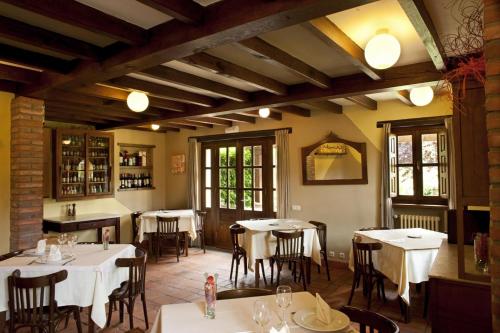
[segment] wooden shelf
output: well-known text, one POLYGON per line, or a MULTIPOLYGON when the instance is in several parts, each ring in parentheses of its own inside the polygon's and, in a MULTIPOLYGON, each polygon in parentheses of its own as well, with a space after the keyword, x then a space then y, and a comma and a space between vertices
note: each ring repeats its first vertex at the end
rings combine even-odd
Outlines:
POLYGON ((124 191, 122 192, 128 191, 132 191, 149 190, 153 190, 157 188, 154 187, 145 187, 141 188, 128 188, 122 189, 118 188, 117 191, 121 192, 124 191))
POLYGON ((152 166, 120 166, 121 169, 152 169, 152 166))

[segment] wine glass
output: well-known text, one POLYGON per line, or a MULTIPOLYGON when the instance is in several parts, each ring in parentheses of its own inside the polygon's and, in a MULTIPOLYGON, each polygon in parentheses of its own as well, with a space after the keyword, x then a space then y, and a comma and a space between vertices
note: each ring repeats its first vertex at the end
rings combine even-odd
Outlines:
POLYGON ((261 333, 264 333, 264 328, 270 320, 270 311, 267 302, 266 302, 262 300, 257 300, 254 302, 253 313, 253 320, 258 324, 261 329, 261 333))
POLYGON ((77 243, 78 237, 76 234, 71 234, 68 236, 68 240, 67 240, 69 248, 70 248, 70 255, 72 256, 74 255, 73 250, 74 252, 74 247, 75 247, 77 243))
POLYGON ((276 303, 278 307, 282 309, 282 316, 281 327, 283 327, 287 326, 286 319, 286 309, 291 305, 292 301, 292 291, 290 286, 288 285, 281 285, 277 287, 276 294, 276 303))
POLYGON ((68 237, 67 239, 67 235, 66 233, 62 233, 61 235, 60 233, 57 239, 59 246, 59 247, 62 253, 62 246, 67 243, 68 237))

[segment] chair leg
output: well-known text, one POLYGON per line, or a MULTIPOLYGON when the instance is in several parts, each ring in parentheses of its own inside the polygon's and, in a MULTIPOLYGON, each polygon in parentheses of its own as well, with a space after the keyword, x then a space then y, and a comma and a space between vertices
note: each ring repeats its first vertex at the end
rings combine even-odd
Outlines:
POLYGON ((82 333, 82 328, 80 314, 79 308, 75 308, 74 313, 73 311, 74 318, 76 322, 77 327, 77 331, 78 333, 82 333))
POLYGON ((234 256, 234 252, 233 254, 231 264, 230 279, 231 281, 232 279, 233 270, 235 258, 234 256))
POLYGON ((302 282, 304 291, 308 290, 307 289, 306 284, 306 277, 304 267, 304 263, 301 259, 300 264, 300 274, 302 277, 302 282))
POLYGON ((370 310, 371 305, 371 301, 373 285, 373 281, 371 277, 371 275, 369 281, 367 278, 367 294, 368 298, 367 303, 367 310, 370 310))
POLYGON ((328 281, 331 281, 329 267, 328 260, 326 252, 325 251, 324 256, 325 266, 327 274, 327 277, 328 281))
POLYGON ((320 273, 320 266, 318 263, 317 267, 317 271, 319 275, 320 273))
POLYGON ((147 311, 147 307, 145 293, 144 291, 142 294, 141 292, 141 299, 143 307, 144 317, 145 319, 146 329, 149 329, 149 325, 147 311))
POLYGON ((382 277, 380 280, 380 284, 381 288, 382 298, 385 304, 386 301, 387 302, 386 296, 385 293, 384 279, 382 277))
POLYGON ((271 271, 271 285, 273 285, 274 269, 274 262, 272 258, 269 259, 271 271))
POLYGON ((123 323, 124 319, 124 305, 123 301, 119 301, 119 317, 120 323, 123 323))
POLYGON ((135 302, 135 298, 129 298, 129 303, 127 307, 129 316, 129 321, 130 329, 132 329, 134 328, 133 319, 134 316, 133 315, 135 302))
POLYGON ((355 271, 353 276, 353 280, 351 289, 350 296, 348 301, 348 305, 352 305, 351 304, 353 298, 354 292, 357 287, 359 277, 357 272, 355 271))
POLYGON ((234 283, 236 289, 237 287, 238 272, 239 270, 240 258, 238 257, 236 260, 236 266, 235 277, 235 281, 234 283))
POLYGON ((176 238, 176 250, 177 262, 179 262, 180 251, 179 244, 179 236, 177 233, 176 238))
MULTIPOLYGON (((247 258, 246 254, 243 258, 244 262, 244 274, 247 275, 248 273, 247 258)), ((255 268, 258 269, 258 267, 255 268)))
POLYGON ((108 314, 107 318, 106 327, 109 327, 110 325, 113 309, 114 301, 110 301, 109 304, 108 310, 108 314))
POLYGON ((429 282, 424 282, 424 293, 425 291, 424 300, 424 308, 423 317, 425 318, 427 317, 428 309, 429 302, 430 290, 429 282))
POLYGON ((283 263, 283 262, 276 261, 277 265, 277 285, 281 284, 280 283, 280 274, 282 269, 283 263))
POLYGON ((156 239, 156 263, 160 262, 159 261, 160 253, 160 239, 158 236, 156 239))
POLYGON ((260 263, 262 271, 262 274, 265 285, 267 285, 266 274, 265 276, 264 260, 261 260, 260 263))
POLYGON ((206 253, 205 242, 204 232, 202 231, 200 234, 200 239, 204 254, 206 253))

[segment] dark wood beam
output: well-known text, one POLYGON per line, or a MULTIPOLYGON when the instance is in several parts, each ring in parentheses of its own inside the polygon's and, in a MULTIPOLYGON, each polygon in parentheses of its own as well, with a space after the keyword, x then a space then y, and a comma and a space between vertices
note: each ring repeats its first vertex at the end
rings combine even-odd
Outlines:
POLYGON ((272 93, 280 95, 285 95, 287 92, 287 88, 285 84, 235 64, 213 56, 206 53, 199 53, 180 60, 190 65, 198 67, 226 77, 239 79, 249 84, 272 93))
MULTIPOLYGON (((61 74, 67 73, 74 69, 77 64, 77 61, 70 61, 30 51, 29 51, 4 44, 0 44, 0 59, 8 62, 48 71, 61 74)), ((41 74, 41 77, 45 74, 41 74)))
POLYGON ((304 25, 324 42, 328 45, 333 48, 341 55, 364 73, 374 80, 378 80, 382 78, 381 72, 370 67, 366 61, 364 55, 364 50, 360 47, 337 26, 326 17, 322 17, 310 21, 304 25))
POLYGON ((1 0, 1 1, 50 18, 62 22, 94 32, 125 43, 140 45, 146 43, 148 34, 144 29, 88 6, 82 4, 76 1, 58 0, 40 0, 36 1, 26 0, 1 0))
POLYGON ((298 106, 292 105, 288 105, 286 106, 277 107, 271 108, 271 109, 279 112, 292 114, 303 117, 308 117, 312 116, 310 110, 298 106))
POLYGON ((156 97, 166 99, 198 105, 206 107, 211 107, 216 106, 217 103, 215 99, 202 95, 171 87, 138 79, 131 77, 124 76, 119 78, 113 79, 106 83, 121 88, 135 89, 147 92, 147 93, 156 97))
POLYGON ((135 130, 148 132, 159 133, 166 133, 167 131, 166 129, 161 127, 157 130, 154 130, 150 127, 132 127, 129 129, 135 130))
POLYGON ((411 100, 410 101, 409 91, 407 90, 403 90, 395 92, 395 95, 398 99, 399 100, 406 105, 411 106, 415 106, 411 100))
POLYGON ((324 101, 318 100, 320 101, 308 101, 307 104, 308 105, 313 109, 326 111, 338 114, 342 114, 343 112, 343 107, 340 105, 333 102, 331 102, 327 100, 322 100, 324 101))
POLYGON ((423 0, 397 0, 403 9, 417 32, 422 40, 437 70, 446 70, 446 55, 442 44, 436 29, 426 8, 423 0))
POLYGON ((195 130, 198 128, 196 126, 183 124, 181 122, 177 123, 173 122, 166 122, 166 125, 170 127, 182 129, 195 130))
POLYGON ((199 122, 216 125, 229 127, 233 125, 234 124, 230 121, 222 119, 207 117, 198 117, 194 118, 190 118, 190 120, 194 121, 199 122))
POLYGON ((259 58, 281 65, 289 69, 294 73, 311 83, 319 87, 326 88, 331 86, 331 80, 327 75, 298 59, 278 48, 257 37, 247 39, 239 42, 240 45, 259 58))
POLYGON ((78 58, 97 60, 100 49, 94 45, 63 35, 18 21, 5 17, 0 16, 0 37, 18 42, 24 43, 33 46, 47 50, 54 51, 66 55, 78 58))
POLYGON ((83 117, 86 115, 90 117, 94 117, 100 119, 116 121, 123 121, 130 118, 126 116, 125 113, 118 115, 114 113, 108 112, 104 110, 93 107, 80 104, 72 103, 50 100, 45 100, 45 106, 49 108, 67 109, 77 111, 81 113, 83 117))
POLYGON ((67 123, 84 125, 91 126, 97 126, 100 124, 99 123, 103 126, 105 126, 103 122, 97 122, 79 117, 75 114, 68 114, 61 116, 58 111, 56 111, 48 109, 49 110, 45 110, 45 121, 53 121, 67 123))
POLYGON ((61 107, 51 106, 46 108, 45 112, 49 114, 48 121, 51 117, 68 118, 70 119, 87 121, 94 123, 106 124, 108 121, 100 117, 90 114, 83 113, 81 110, 77 110, 66 107, 61 107))
POLYGON ((240 114, 248 115, 252 117, 264 119, 270 119, 282 121, 282 115, 280 112, 270 111, 270 113, 268 117, 266 118, 261 118, 258 110, 254 110, 252 111, 248 111, 240 114))
POLYGON ((179 128, 169 127, 170 126, 163 127, 162 125, 162 128, 164 128, 166 132, 180 132, 180 129, 179 128))
POLYGON ((362 95, 358 95, 356 96, 352 96, 346 97, 346 99, 356 104, 369 110, 377 110, 378 105, 376 101, 366 96, 362 95))
POLYGON ((182 22, 190 24, 196 23, 202 19, 203 13, 203 7, 197 3, 191 0, 138 0, 140 2, 166 14, 182 22))
POLYGON ((212 124, 202 123, 186 119, 182 119, 178 120, 175 120, 168 123, 171 124, 175 124, 188 125, 198 127, 213 128, 213 126, 212 124))
POLYGON ((255 124, 256 121, 255 117, 247 116, 239 114, 225 114, 223 115, 217 115, 216 118, 228 120, 235 122, 248 123, 255 124))
MULTIPOLYGON (((342 11, 375 1, 373 0, 350 0, 342 1, 320 0, 298 0, 280 1, 258 0, 225 0, 206 7, 204 11, 204 19, 197 25, 187 25, 176 20, 169 21, 152 29, 149 41, 143 45, 130 47, 110 57, 99 63, 91 62, 82 65, 70 75, 44 74, 38 84, 26 87, 22 90, 23 95, 36 97, 41 91, 58 87, 77 88, 90 83, 102 82, 144 69, 159 65, 169 61, 186 57, 207 49, 253 37, 263 33, 283 28, 304 22, 314 18, 342 11)), ((46 6, 43 1, 35 1, 23 0, 22 3, 40 4, 34 7, 48 7, 59 8, 56 6, 46 6)), ((107 20, 93 20, 107 26, 107 20)), ((62 3, 70 3, 63 0, 57 0, 62 3)), ((8 0, 13 3, 18 1, 8 0)))
POLYGON ((0 91, 4 91, 8 92, 17 93, 19 87, 18 83, 12 81, 6 80, 1 80, 0 78, 0 91))
POLYGON ((37 80, 40 75, 40 72, 35 71, 22 68, 13 66, 3 65, 5 64, 0 64, 0 80, 6 80, 23 83, 31 83, 37 80))
POLYGON ((222 97, 223 97, 238 101, 244 101, 248 100, 248 93, 239 89, 194 75, 164 66, 155 66, 155 67, 143 70, 138 73, 153 78, 191 88, 195 88, 214 93, 222 97))

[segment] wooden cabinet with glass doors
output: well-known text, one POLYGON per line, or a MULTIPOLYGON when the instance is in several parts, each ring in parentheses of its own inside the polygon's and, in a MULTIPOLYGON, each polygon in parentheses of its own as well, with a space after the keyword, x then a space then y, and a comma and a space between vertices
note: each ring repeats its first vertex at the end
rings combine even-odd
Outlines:
POLYGON ((55 129, 55 142, 54 195, 57 201, 89 199, 95 198, 108 197, 113 195, 113 134, 96 131, 92 131, 76 129, 55 129))

